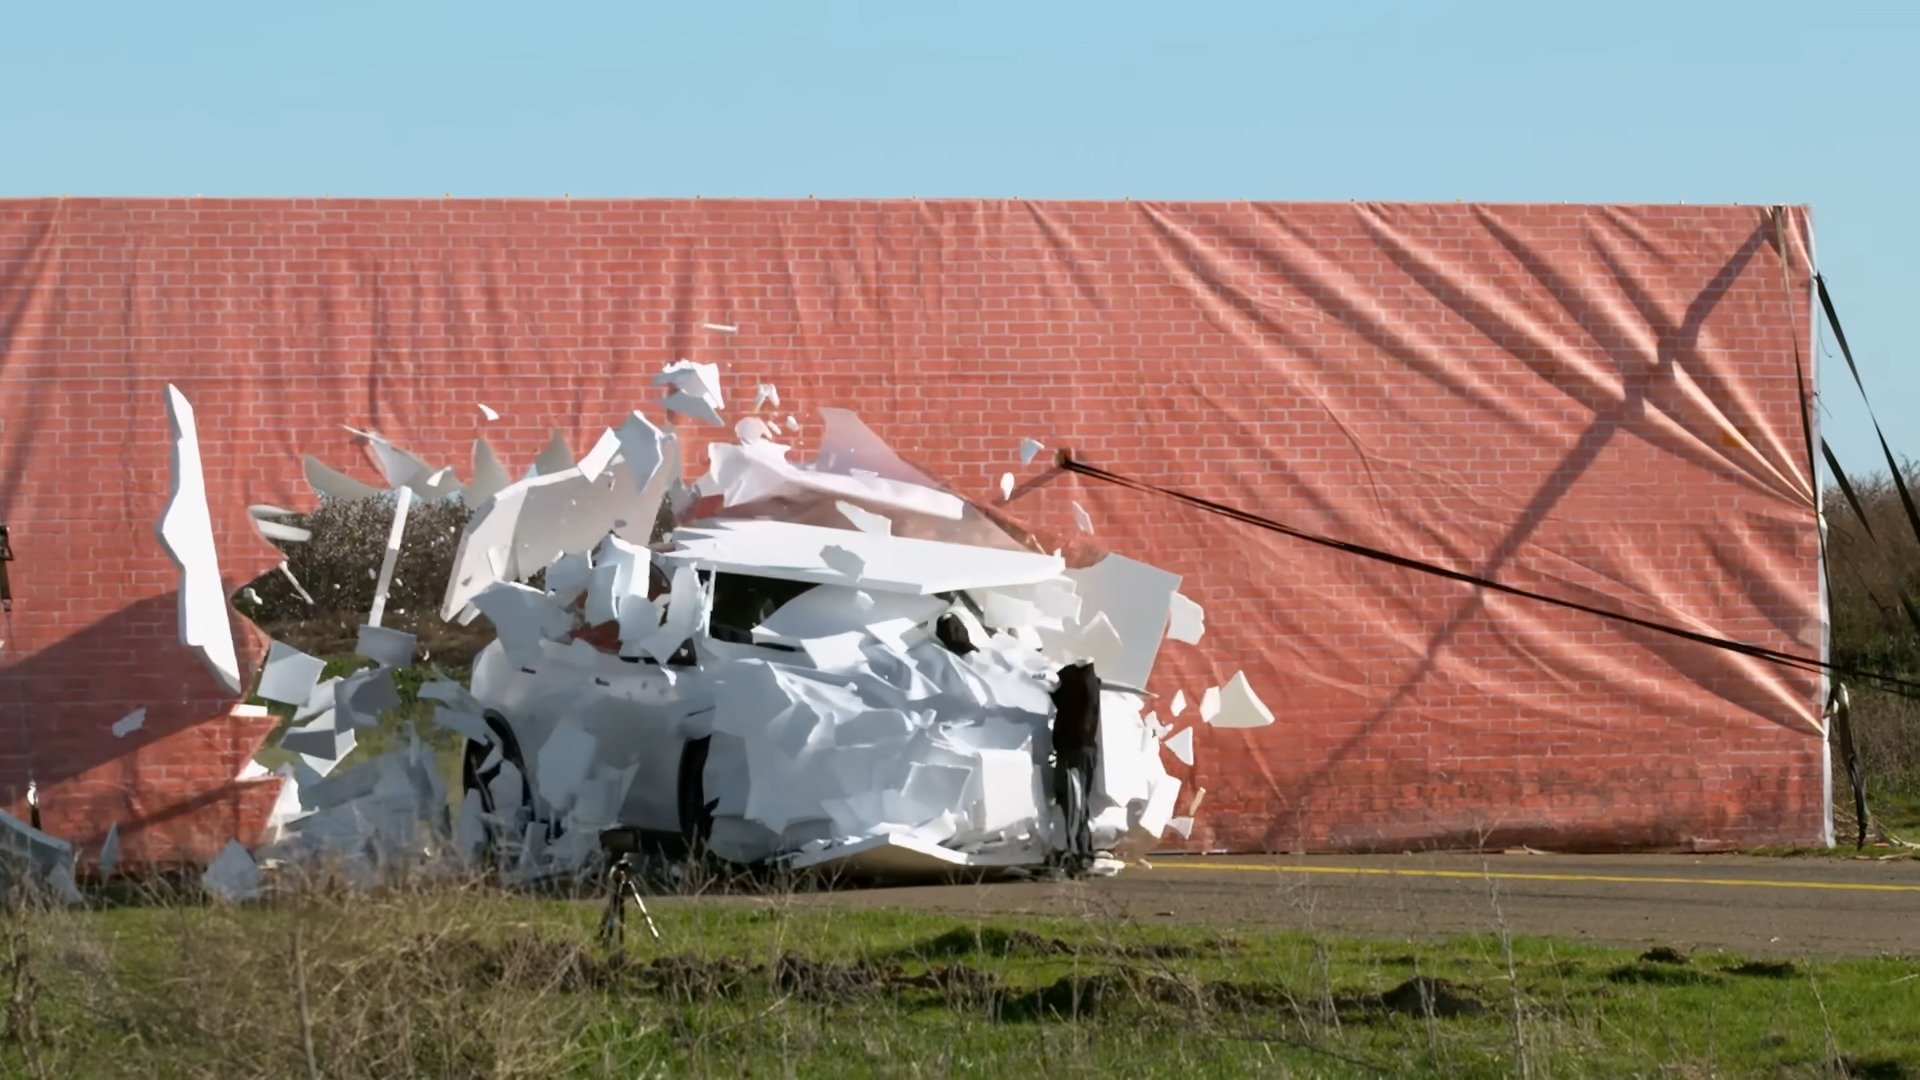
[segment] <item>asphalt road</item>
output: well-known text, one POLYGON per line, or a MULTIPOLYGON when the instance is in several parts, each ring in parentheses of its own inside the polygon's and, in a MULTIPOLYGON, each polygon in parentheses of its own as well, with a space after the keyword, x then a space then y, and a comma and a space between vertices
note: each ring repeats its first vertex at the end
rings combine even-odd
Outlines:
POLYGON ((1632 947, 1719 948, 1759 957, 1920 956, 1920 860, 1877 861, 1836 858, 1772 858, 1725 855, 1570 856, 1526 855, 1414 855, 1359 857, 1202 857, 1158 859, 1148 868, 1131 867, 1114 878, 1077 882, 1016 882, 849 890, 785 901, 957 912, 1118 917, 1144 923, 1179 922, 1415 939, 1490 932, 1557 936, 1632 947))

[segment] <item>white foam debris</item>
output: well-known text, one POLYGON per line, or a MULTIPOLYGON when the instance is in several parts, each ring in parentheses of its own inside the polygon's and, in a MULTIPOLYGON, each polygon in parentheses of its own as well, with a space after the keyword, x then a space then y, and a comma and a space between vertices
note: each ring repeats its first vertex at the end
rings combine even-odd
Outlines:
POLYGON ((310 607, 315 605, 312 597, 305 589, 291 570, 287 562, 283 561, 278 564, 277 569, 287 580, 290 587, 301 600, 310 607))
POLYGON ((257 895, 262 885, 262 878, 258 867, 251 855, 236 839, 229 842, 208 868, 202 879, 202 888, 214 898, 230 903, 245 901, 257 895))
MULTIPOLYGON (((41 831, 5 812, 0 810, 0 847, 11 857, 0 860, 0 886, 12 892, 30 892, 68 905, 82 901, 74 877, 74 851, 71 844, 41 831)), ((37 805, 37 787, 30 782, 28 790, 28 805, 37 805)))
POLYGON ((1190 644, 1198 644, 1204 632, 1204 609, 1192 600, 1176 592, 1171 599, 1166 635, 1169 639, 1190 644))
MULTIPOLYGON (((1140 858, 1194 815, 1172 816, 1183 789, 1161 754, 1192 765, 1194 736, 1140 710, 1160 644, 1184 618, 1177 576, 1115 555, 1074 571, 903 459, 847 410, 829 408, 812 460, 775 441, 779 391, 757 381, 750 414, 732 425, 737 441, 706 441, 709 471, 690 484, 682 469, 680 429, 630 411, 577 461, 557 434, 526 477, 513 482, 483 439, 474 444, 474 483, 459 492, 472 508, 440 606, 443 619, 467 624, 484 615, 496 638, 474 659, 470 687, 443 678, 421 686, 434 725, 465 741, 473 788, 451 798, 419 737, 365 762, 356 735, 400 706, 393 672, 413 659, 418 642, 369 622, 358 645, 377 667, 321 682, 314 667, 267 673, 297 712, 280 745, 294 757, 272 819, 272 859, 324 856, 342 862, 349 881, 377 882, 395 866, 440 855, 523 882, 579 873, 596 864, 598 831, 616 825, 679 834, 687 805, 708 808, 707 850, 724 859, 907 874, 1049 864, 1067 843, 1051 789, 1054 688, 1065 665, 1091 660, 1100 682, 1097 762, 1085 790, 1101 872, 1140 858)), ((679 360, 653 377, 670 415, 718 424, 723 402, 718 366, 679 360)), ((402 502, 451 478, 366 432, 402 502)), ((1230 722, 1255 709, 1233 685, 1212 694, 1210 720, 1230 722)), ((1046 449, 1023 439, 1022 465, 1046 449)), ((1001 499, 1013 497, 1012 473, 1001 478, 1001 499)))
POLYGON ((462 500, 470 508, 478 508, 512 482, 489 442, 483 438, 475 439, 472 455, 473 479, 462 492, 462 500))
POLYGON ((846 501, 835 501, 834 506, 857 530, 877 536, 892 536, 892 520, 884 515, 878 514, 846 501))
POLYGON ((499 420, 500 414, 494 409, 483 403, 478 403, 477 408, 486 422, 493 422, 499 420))
POLYGON ((570 718, 561 721, 552 731, 536 753, 534 779, 536 796, 547 803, 558 814, 571 808, 594 763, 597 740, 574 720, 570 718))
POLYGON ((1217 728, 1252 728, 1272 725, 1275 717, 1254 693, 1243 672, 1236 672, 1223 687, 1208 689, 1202 703, 1201 714, 1204 721, 1217 728))
POLYGON ((615 456, 621 452, 623 443, 619 434, 610 429, 603 432, 589 451, 577 464, 580 475, 590 483, 598 479, 612 463, 615 456))
MULTIPOLYGON (((306 723, 292 727, 282 734, 280 741, 281 748, 306 758, 336 764, 352 752, 357 742, 357 735, 352 724, 341 723, 336 710, 328 709, 306 723)), ((311 765, 318 773, 321 767, 311 765)))
POLYGON ((288 543, 303 543, 311 540, 311 531, 305 528, 291 525, 273 519, 273 515, 261 513, 262 507, 250 508, 250 519, 256 531, 267 540, 288 543))
POLYGON ((97 864, 98 874, 102 880, 111 879, 118 867, 120 850, 120 841, 118 831, 118 822, 113 822, 110 827, 103 841, 97 864))
POLYGON ((353 502, 382 495, 385 489, 361 481, 331 468, 312 455, 304 455, 303 462, 305 477, 316 494, 324 499, 340 502, 353 502))
POLYGON ((669 388, 670 392, 662 403, 665 408, 715 426, 724 426, 719 412, 724 406, 717 365, 681 360, 667 366, 651 380, 655 385, 669 388))
POLYGON ((232 694, 240 691, 239 665, 229 617, 227 595, 222 586, 202 466, 194 410, 184 395, 173 385, 166 386, 167 405, 172 435, 172 492, 158 526, 159 540, 180 571, 178 598, 180 643, 196 651, 224 690, 232 694))
POLYGON ((344 724, 360 727, 377 727, 383 712, 401 707, 401 702, 393 678, 393 668, 373 668, 360 671, 344 678, 335 688, 335 712, 344 724))
POLYGON ((1080 606, 1078 617, 1083 625, 1100 618, 1108 621, 1116 643, 1111 661, 1100 666, 1101 676, 1134 687, 1143 687, 1154 665, 1169 615, 1169 606, 1182 578, 1144 563, 1111 554, 1089 567, 1065 571, 1064 576, 1072 581, 1080 606))
POLYGON ((359 655, 374 660, 381 667, 406 667, 412 664, 417 648, 417 635, 374 625, 364 625, 358 628, 355 652, 359 655))
POLYGON ((736 334, 738 331, 738 326, 733 324, 726 324, 710 322, 701 324, 704 329, 715 332, 729 334, 736 334))
POLYGON ((1179 816, 1170 818, 1167 823, 1168 828, 1183 839, 1190 838, 1195 819, 1191 816, 1179 816))
POLYGON ((1095 532, 1091 517, 1082 505, 1075 500, 1071 505, 1078 531, 1090 535, 1095 532))
POLYGON ((775 436, 775 430, 768 424, 757 417, 748 416, 737 422, 734 427, 736 438, 743 444, 771 441, 775 436))
POLYGON ((1183 690, 1177 688, 1170 702, 1168 714, 1172 717, 1179 717, 1185 712, 1188 703, 1183 690))
POLYGON ((378 627, 382 621, 413 498, 412 488, 401 487, 397 492, 393 517, 382 563, 378 574, 368 622, 369 626, 378 627))
POLYGON ((144 706, 135 709, 113 723, 111 727, 112 734, 117 738, 123 738, 141 729, 146 719, 147 710, 144 706))
POLYGON ((1188 726, 1164 741, 1163 745, 1183 764, 1190 766, 1194 764, 1194 727, 1188 726))
POLYGON ((575 458, 563 433, 556 429, 551 431, 548 444, 535 459, 531 467, 531 476, 545 476, 573 469, 575 462, 575 458))

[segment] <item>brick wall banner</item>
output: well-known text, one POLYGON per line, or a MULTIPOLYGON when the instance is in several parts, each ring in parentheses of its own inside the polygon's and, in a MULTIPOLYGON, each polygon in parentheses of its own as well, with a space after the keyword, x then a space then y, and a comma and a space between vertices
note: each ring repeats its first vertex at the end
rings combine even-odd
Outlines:
MULTIPOLYGON (((771 381, 803 424, 795 452, 808 454, 820 407, 850 406, 905 458, 985 503, 1005 470, 1023 481, 1005 510, 1028 525, 1072 535, 1077 501, 1108 548, 1173 570, 1208 613, 1203 646, 1167 645, 1151 690, 1188 697, 1242 669, 1279 720, 1264 730, 1198 732, 1195 767, 1169 766, 1205 794, 1192 849, 1346 850, 1521 842, 1560 848, 1819 842, 1827 833, 1828 773, 1817 675, 1316 548, 1082 477, 1017 464, 1027 435, 1105 468, 1344 538, 1619 611, 1816 657, 1826 648, 1813 478, 1799 401, 1812 395, 1810 216, 1803 210, 1727 206, 1548 206, 962 201, 0 199, 0 519, 12 528, 16 606, 0 659, 0 802, 19 813, 31 765, 48 830, 93 849, 117 821, 127 860, 197 858, 259 831, 278 782, 235 780, 272 722, 243 713, 176 639, 175 572, 154 533, 169 492, 166 384, 193 402, 226 587, 233 590, 279 561, 248 523, 249 503, 311 508, 298 455, 311 452, 370 481, 379 475, 340 425, 375 430, 431 461, 464 462, 481 427, 517 476, 558 427, 576 447, 636 406, 661 421, 647 377, 675 358, 721 363, 730 402, 771 381), (147 724, 123 739, 110 726, 140 706, 147 724)), ((264 643, 236 613, 249 677, 264 643)))

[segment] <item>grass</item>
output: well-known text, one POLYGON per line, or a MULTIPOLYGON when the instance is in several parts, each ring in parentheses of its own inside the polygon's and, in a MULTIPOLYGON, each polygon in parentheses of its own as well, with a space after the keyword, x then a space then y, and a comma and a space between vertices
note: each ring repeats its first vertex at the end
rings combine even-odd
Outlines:
POLYGON ((317 889, 268 905, 224 909, 183 901, 9 916, 0 973, 12 990, 0 1042, 0 1069, 17 1076, 310 1075, 338 1076, 702 1075, 1109 1074, 1515 1075, 1749 1074, 1900 1076, 1920 1072, 1920 964, 1901 959, 1756 965, 1734 955, 1623 951, 1552 940, 1479 938, 1417 943, 1127 924, 1110 918, 976 919, 898 911, 830 909, 784 896, 655 900, 664 943, 648 942, 634 918, 627 951, 611 955, 593 941, 597 904, 447 886, 339 898, 317 889))

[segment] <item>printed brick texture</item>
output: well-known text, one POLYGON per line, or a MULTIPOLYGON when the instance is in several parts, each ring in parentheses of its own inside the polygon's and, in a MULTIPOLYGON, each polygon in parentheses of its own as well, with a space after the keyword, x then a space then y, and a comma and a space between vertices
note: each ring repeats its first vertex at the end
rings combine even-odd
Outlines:
MULTIPOLYGON (((177 383, 196 407, 224 577, 234 589, 278 561, 245 518, 248 503, 311 507, 298 454, 377 477, 340 424, 369 428, 468 476, 473 439, 484 432, 517 476, 557 426, 577 451, 635 406, 663 421, 648 376, 677 357, 722 363, 732 420, 768 380, 803 423, 795 453, 810 453, 817 406, 852 406, 905 456, 984 502, 1005 470, 1021 482, 1006 512, 1049 535, 1074 536, 1073 501, 1091 512, 1099 545, 1176 571, 1208 614, 1204 641, 1162 649, 1154 708, 1244 670, 1279 722, 1255 732, 1201 732, 1179 812, 1205 788, 1191 849, 1354 850, 1487 843, 1573 848, 1813 842, 1822 836, 1826 779, 1818 678, 1709 648, 1362 560, 1017 459, 1025 435, 1104 467, 1321 532, 1650 618, 1814 656, 1822 650, 1818 545, 1797 379, 1812 387, 1807 212, 1748 207, 748 201, 0 199, 0 517, 14 528, 17 602, 0 679, 0 797, 21 813, 30 754, 48 828, 93 850, 118 820, 128 861, 208 858, 228 837, 257 834, 278 783, 234 781, 269 722, 243 718, 176 638, 176 574, 154 535, 170 487, 164 385, 177 383), (108 727, 136 705, 150 709, 144 730, 117 740, 108 727)), ((235 616, 249 670, 264 651, 258 633, 235 616)))

